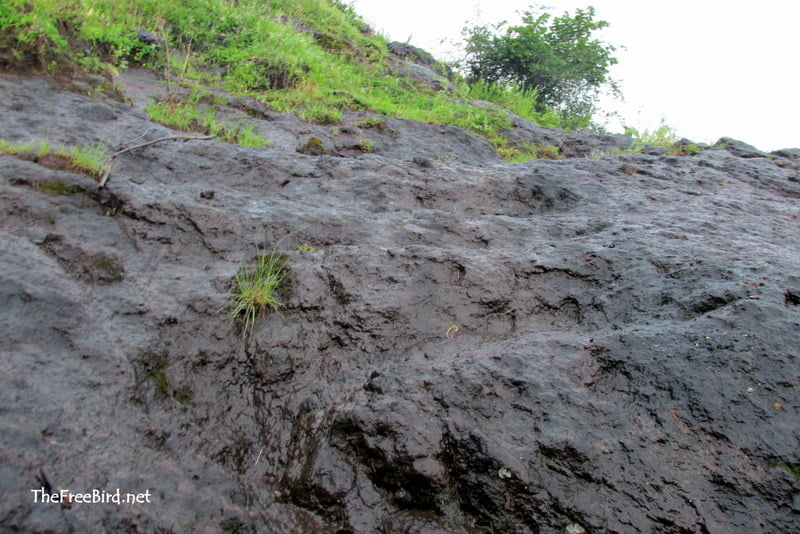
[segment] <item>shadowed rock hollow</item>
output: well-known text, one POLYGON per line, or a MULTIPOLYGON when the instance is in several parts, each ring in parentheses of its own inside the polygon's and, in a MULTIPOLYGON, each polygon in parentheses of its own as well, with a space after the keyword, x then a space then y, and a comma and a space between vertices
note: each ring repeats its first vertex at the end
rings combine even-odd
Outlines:
MULTIPOLYGON (((515 136, 545 136, 569 158, 505 165, 488 143, 459 129, 389 119, 379 128, 359 128, 359 113, 335 127, 311 125, 240 100, 219 112, 249 120, 273 145, 256 149, 210 141, 159 143, 119 157, 107 189, 99 192, 91 178, 0 155, 0 321, 0 436, 0 524, 6 530, 53 532, 337 532, 370 533, 521 532, 789 533, 800 529, 798 350, 800 343, 800 189, 797 150, 776 155, 717 149, 694 156, 599 155, 622 141, 545 130, 520 122, 515 136), (281 312, 262 316, 246 343, 225 312, 239 265, 293 232, 279 247, 292 271, 281 312), (30 490, 42 486, 40 468, 54 487, 152 492, 149 505, 73 504, 71 508, 33 503, 30 490), (314 136, 325 148, 315 156, 297 152, 314 136), (73 187, 57 196, 41 186, 58 181, 73 187), (357 149, 360 139, 372 141, 374 154, 357 149)), ((146 119, 141 107, 158 88, 142 72, 123 79, 133 105, 51 89, 43 78, 0 77, 0 125, 9 142, 48 138, 52 144, 105 143, 115 149, 153 128, 145 140, 175 133, 146 119)))

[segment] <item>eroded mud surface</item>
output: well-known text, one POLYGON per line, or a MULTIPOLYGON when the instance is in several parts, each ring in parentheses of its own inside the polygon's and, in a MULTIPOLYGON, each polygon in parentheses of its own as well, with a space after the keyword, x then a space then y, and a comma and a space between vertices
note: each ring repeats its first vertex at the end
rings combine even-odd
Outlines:
MULTIPOLYGON (((160 143, 120 157, 104 192, 86 175, 60 171, 8 155, 0 157, 0 392, 0 488, 0 526, 27 531, 444 533, 449 532, 702 532, 713 533, 791 532, 800 529, 798 352, 800 337, 800 185, 794 156, 741 157, 728 150, 709 150, 695 156, 599 155, 618 140, 547 133, 570 159, 504 165, 488 143, 459 130, 390 119, 382 128, 358 128, 355 114, 339 131, 237 102, 223 112, 249 120, 273 145, 259 149, 206 141, 160 143), (225 313, 233 278, 241 263, 295 231, 279 245, 292 270, 283 311, 261 318, 247 343, 225 313), (53 485, 85 492, 93 488, 152 493, 150 505, 35 505, 29 490, 40 487, 41 468, 53 485), (322 140, 328 154, 306 155, 297 152, 311 136, 322 140), (60 181, 71 187, 68 194, 51 194, 40 185, 60 181), (367 155, 353 147, 360 138, 373 141, 375 152, 367 155)), ((115 149, 153 128, 150 138, 176 133, 147 120, 141 107, 155 87, 147 78, 126 80, 134 105, 52 89, 41 78, 0 77, 0 121, 3 139, 19 142, 45 138, 55 145, 103 142, 115 149)))

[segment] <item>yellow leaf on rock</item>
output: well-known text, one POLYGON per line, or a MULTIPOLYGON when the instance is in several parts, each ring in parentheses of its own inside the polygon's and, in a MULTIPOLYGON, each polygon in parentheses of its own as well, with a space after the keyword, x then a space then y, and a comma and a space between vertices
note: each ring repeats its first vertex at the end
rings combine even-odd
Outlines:
POLYGON ((460 328, 456 325, 451 325, 446 332, 446 336, 448 339, 452 339, 459 330, 460 328))

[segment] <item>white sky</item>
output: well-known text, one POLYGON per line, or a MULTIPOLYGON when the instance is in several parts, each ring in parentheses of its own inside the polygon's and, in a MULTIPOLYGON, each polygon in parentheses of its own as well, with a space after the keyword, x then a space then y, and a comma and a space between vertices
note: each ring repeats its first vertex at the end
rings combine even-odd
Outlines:
MULTIPOLYGON (((612 78, 619 81, 625 103, 605 102, 600 106, 607 111, 618 111, 622 124, 652 130, 658 127, 662 119, 680 135, 698 142, 712 143, 722 136, 734 137, 765 151, 800 146, 800 3, 796 0, 762 0, 755 2, 708 0, 657 2, 622 0, 541 0, 555 16, 591 5, 596 7, 596 18, 611 23, 599 36, 604 42, 617 46, 616 56, 620 63, 611 69, 612 78)), ((533 3, 525 0, 351 0, 353 7, 373 28, 393 40, 408 41, 429 51, 440 59, 455 60, 462 27, 476 23, 491 24, 505 20, 518 24, 522 18, 517 14, 533 3)), ((619 122, 610 122, 608 126, 611 131, 622 131, 619 122)))

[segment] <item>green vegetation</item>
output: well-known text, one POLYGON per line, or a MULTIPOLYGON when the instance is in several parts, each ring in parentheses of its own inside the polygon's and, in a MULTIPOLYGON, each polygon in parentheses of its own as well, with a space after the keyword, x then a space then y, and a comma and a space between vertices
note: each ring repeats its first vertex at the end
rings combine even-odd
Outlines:
POLYGON ((592 6, 584 10, 578 9, 572 17, 568 13, 552 19, 549 13, 524 11, 522 25, 509 27, 503 32, 505 22, 493 28, 482 26, 465 29, 467 60, 470 81, 481 81, 503 87, 510 86, 522 91, 535 105, 535 112, 542 113, 555 108, 564 125, 574 127, 588 127, 601 89, 608 88, 614 93, 619 92, 608 74, 608 68, 618 62, 612 55, 616 48, 591 37, 592 33, 608 26, 607 21, 594 21, 595 11, 592 6))
POLYGON ((312 137, 298 149, 299 152, 308 155, 317 156, 325 154, 326 150, 324 146, 322 141, 316 137, 312 137))
POLYGON ((169 382, 166 376, 166 369, 169 363, 167 357, 160 357, 153 362, 150 371, 150 376, 157 391, 163 395, 169 396, 171 390, 169 382))
POLYGON ((509 144, 504 146, 499 147, 498 150, 503 157, 509 162, 514 163, 526 161, 533 159, 560 159, 560 151, 558 147, 550 145, 536 144, 529 144, 513 145, 509 144))
POLYGON ((696 145, 691 143, 679 144, 678 136, 672 128, 662 123, 660 127, 654 131, 644 130, 640 131, 632 127, 625 127, 625 135, 632 137, 632 143, 625 152, 640 153, 646 146, 663 148, 668 155, 693 155, 700 152, 701 148, 696 145))
POLYGON ((374 142, 363 138, 361 138, 356 145, 358 149, 365 153, 373 153, 375 150, 374 142))
POLYGON ((0 154, 9 154, 24 159, 30 160, 51 168, 62 170, 81 172, 97 178, 101 176, 105 168, 106 160, 108 155, 106 147, 100 143, 67 147, 53 147, 47 140, 34 143, 10 143, 0 139, 0 154))
MULTIPOLYGON (((555 93, 525 85, 524 90, 506 84, 470 83, 456 75, 449 81, 454 90, 439 91, 391 73, 386 40, 370 30, 346 3, 331 0, 151 0, 6 0, 0 4, 0 68, 38 70, 60 75, 84 71, 106 74, 140 64, 162 73, 170 86, 203 87, 207 94, 195 90, 185 99, 172 98, 151 104, 147 112, 156 120, 173 127, 206 132, 231 142, 261 146, 266 142, 245 127, 222 123, 211 110, 216 104, 208 95, 216 90, 251 96, 279 111, 295 111, 304 119, 323 124, 339 124, 344 110, 370 111, 376 115, 360 127, 381 128, 382 117, 396 117, 438 124, 453 124, 485 137, 499 149, 514 152, 502 130, 512 127, 505 108, 520 116, 548 127, 580 125, 578 121, 563 122, 564 112, 549 109, 555 93), (470 101, 478 99, 493 102, 496 106, 473 106, 470 101)), ((581 19, 583 26, 598 25, 588 18, 581 19)), ((514 157, 524 157, 529 151, 517 150, 514 157)), ((584 54, 583 60, 598 59, 584 54)))
POLYGON ((23 154, 34 153, 34 151, 31 144, 27 143, 24 144, 20 143, 10 143, 4 140, 0 140, 0 154, 20 155, 23 154))
POLYGON ((188 97, 183 99, 171 98, 164 101, 151 102, 145 110, 150 118, 167 126, 183 130, 187 130, 215 136, 222 141, 253 147, 260 147, 267 146, 270 142, 253 132, 253 125, 231 125, 217 120, 214 104, 219 103, 214 99, 208 98, 199 88, 195 87, 188 97))
POLYGON ((787 463, 776 461, 772 461, 768 464, 773 468, 781 469, 789 473, 800 480, 800 463, 787 463))
POLYGON ((477 80, 467 86, 467 93, 470 99, 492 102, 522 117, 536 117, 536 122, 541 126, 551 128, 559 128, 565 126, 557 112, 552 109, 548 108, 541 112, 536 112, 536 105, 539 93, 534 89, 524 89, 511 85, 502 85, 481 80, 477 80))
POLYGON ((262 252, 256 258, 255 264, 251 269, 243 260, 240 268, 235 278, 235 287, 232 297, 233 301, 230 315, 233 320, 242 319, 242 335, 244 339, 253 331, 257 317, 269 308, 276 311, 283 305, 276 294, 290 272, 286 266, 286 257, 274 249, 269 253, 262 252))
POLYGON ((59 195, 68 196, 76 193, 81 189, 75 185, 69 186, 61 180, 56 180, 52 182, 42 182, 37 185, 38 189, 52 195, 59 195))
POLYGON ((360 128, 369 129, 373 128, 375 129, 382 130, 386 128, 386 122, 384 118, 378 117, 369 117, 358 122, 354 125, 360 128))
POLYGON ((106 147, 101 142, 96 144, 75 146, 56 150, 56 154, 64 156, 71 159, 74 168, 81 171, 94 176, 101 176, 104 169, 105 160, 108 155, 106 147))
POLYGON ((192 391, 186 388, 178 389, 173 388, 166 374, 166 370, 169 364, 169 359, 165 356, 160 356, 149 364, 150 369, 149 374, 152 381, 157 392, 162 395, 170 398, 180 403, 186 403, 192 399, 192 391))

